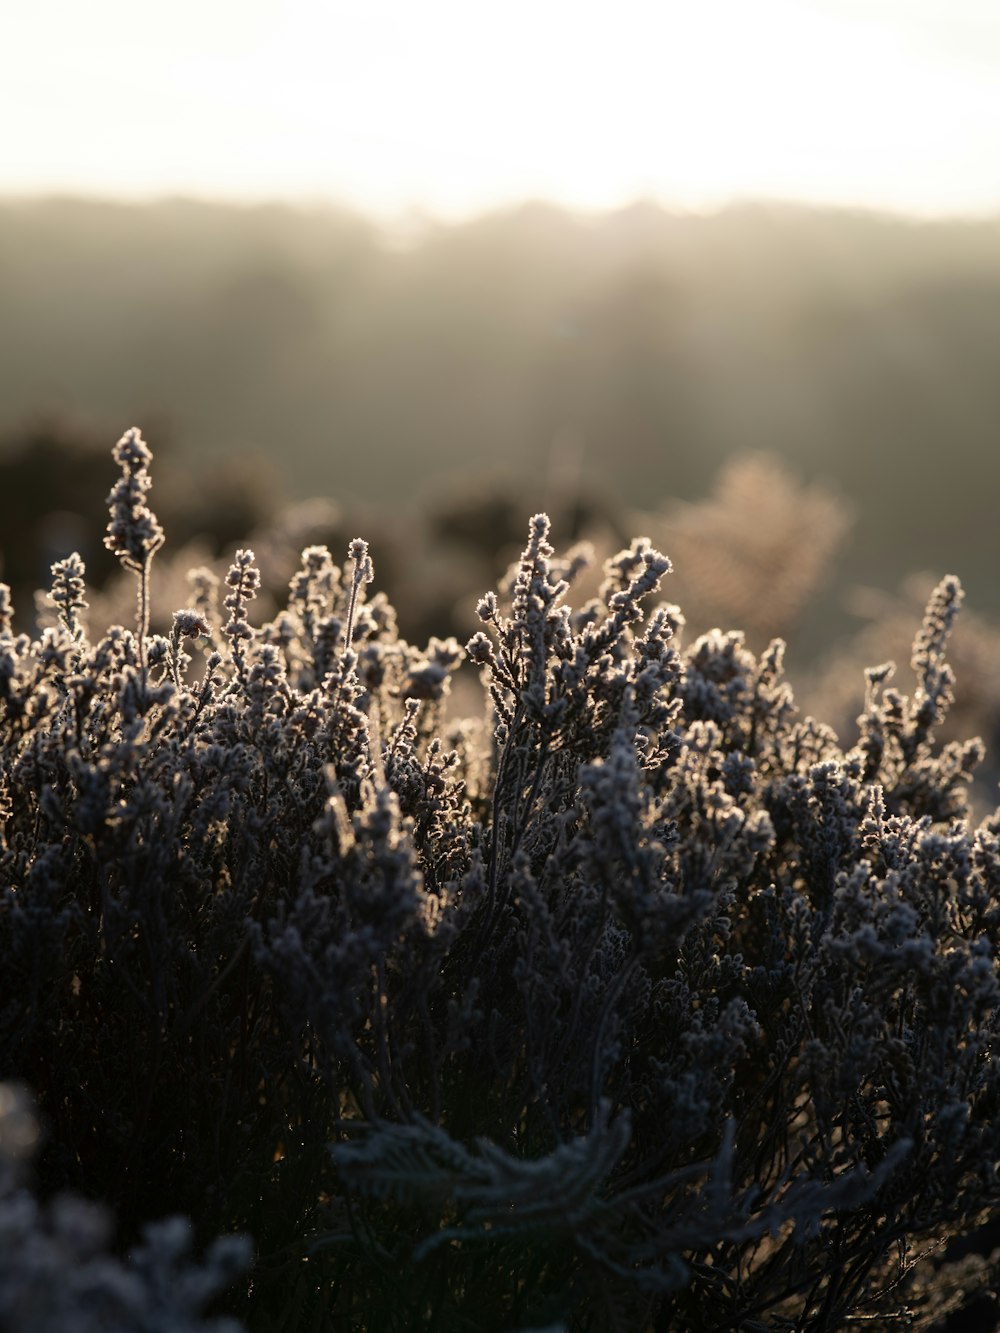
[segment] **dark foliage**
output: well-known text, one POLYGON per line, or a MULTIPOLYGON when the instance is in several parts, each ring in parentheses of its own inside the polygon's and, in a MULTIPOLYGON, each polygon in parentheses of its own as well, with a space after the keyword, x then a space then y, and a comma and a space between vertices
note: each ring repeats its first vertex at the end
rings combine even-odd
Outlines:
MULTIPOLYGON (((470 642, 405 643, 384 596, 365 597, 373 573, 367 545, 355 539, 342 569, 320 545, 305 549, 284 609, 260 627, 252 613, 261 578, 252 551, 239 550, 220 591, 202 570, 168 634, 149 633, 149 573, 163 533, 147 505, 149 451, 136 430, 123 436, 106 544, 137 577, 137 628, 87 632, 83 562, 73 556, 52 567, 51 621, 34 639, 16 632, 6 591, 0 598, 0 1075, 31 1087, 48 1134, 34 1165, 38 1198, 72 1192, 114 1209, 121 1248, 182 1248, 178 1223, 149 1233, 153 1218, 190 1216, 196 1248, 239 1232, 254 1239, 250 1279, 229 1289, 228 1311, 254 1330, 714 1330, 924 1329, 993 1288, 994 1266, 976 1254, 946 1257, 945 1244, 976 1233, 999 1201, 1000 819, 970 824, 965 791, 982 747, 934 740, 953 695, 945 648, 962 593, 953 578, 936 588, 914 646, 915 692, 893 690, 888 664, 870 670, 858 744, 845 753, 830 728, 796 711, 777 640, 757 658, 737 633, 712 632, 677 651, 678 608, 655 600, 670 563, 642 538, 606 564, 599 595, 574 611, 566 598, 589 553, 554 556, 543 514, 505 584, 478 604, 483 628, 470 642), (483 676, 484 717, 455 722, 446 711, 450 681, 465 655, 483 676)), ((62 1216, 11 1185, 38 1248, 62 1216)), ((0 1274, 0 1325, 14 1307, 0 1274)))

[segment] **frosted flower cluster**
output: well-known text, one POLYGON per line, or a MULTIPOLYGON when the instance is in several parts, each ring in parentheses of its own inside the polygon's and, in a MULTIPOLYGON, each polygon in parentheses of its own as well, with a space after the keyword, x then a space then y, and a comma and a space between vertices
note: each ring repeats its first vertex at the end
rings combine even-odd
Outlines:
POLYGON ((138 582, 135 625, 89 625, 84 567, 75 556, 52 569, 52 623, 28 635, 0 586, 0 1076, 31 1089, 44 1130, 29 1186, 8 1171, 0 1213, 22 1238, 0 1284, 0 1310, 32 1308, 32 1328, 55 1329, 63 1314, 47 1277, 57 1263, 102 1301, 175 1301, 159 1324, 129 1313, 121 1327, 189 1328, 218 1315, 255 1329, 630 1330, 751 1330, 928 1329, 995 1290, 984 1225, 1000 1201, 1000 815, 972 822, 966 797, 980 742, 937 739, 956 689, 946 650, 962 593, 954 578, 940 583, 915 634, 913 692, 894 689, 888 663, 870 669, 856 745, 797 708, 777 639, 756 656, 738 631, 715 629, 679 649, 680 609, 660 597, 671 563, 644 538, 606 562, 596 596, 574 606, 573 586, 592 553, 555 554, 541 513, 508 580, 478 603, 482 628, 464 648, 453 639, 403 640, 364 541, 353 541, 342 566, 325 546, 307 546, 283 607, 261 621, 253 614, 261 576, 253 551, 238 550, 228 571, 192 570, 189 597, 163 636, 149 633, 149 568, 163 537, 148 505, 150 452, 133 430, 117 446, 109 539, 138 582), (480 714, 456 719, 450 689, 459 671, 480 680, 480 714), (249 1271, 239 1267, 236 1234, 253 1238, 249 1271))

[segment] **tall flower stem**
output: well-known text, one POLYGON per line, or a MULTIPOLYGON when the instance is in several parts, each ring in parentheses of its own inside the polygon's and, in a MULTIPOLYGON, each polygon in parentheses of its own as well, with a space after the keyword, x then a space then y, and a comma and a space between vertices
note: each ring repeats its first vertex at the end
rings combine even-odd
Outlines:
POLYGON ((146 640, 149 630, 150 600, 149 592, 152 552, 143 563, 138 573, 137 629, 139 662, 144 688, 147 682, 146 640))
POLYGON ((136 574, 139 582, 137 616, 138 654, 144 687, 147 679, 147 667, 145 643, 149 627, 149 583, 152 558, 164 543, 164 533, 156 517, 146 503, 146 493, 152 484, 147 467, 152 460, 152 453, 138 429, 134 427, 126 431, 114 448, 113 455, 123 473, 107 498, 111 516, 104 541, 106 547, 122 561, 123 566, 136 574))

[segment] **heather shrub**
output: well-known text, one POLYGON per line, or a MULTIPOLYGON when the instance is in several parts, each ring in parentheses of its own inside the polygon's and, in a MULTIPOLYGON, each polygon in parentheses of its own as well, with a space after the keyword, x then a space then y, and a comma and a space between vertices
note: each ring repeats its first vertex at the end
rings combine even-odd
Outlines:
MULTIPOLYGON (((854 592, 850 607, 861 623, 856 635, 846 637, 823 659, 804 687, 810 707, 834 725, 841 736, 852 736, 864 695, 863 663, 893 660, 897 665, 896 680, 912 691, 914 680, 909 647, 913 626, 934 585, 933 575, 911 575, 895 595, 861 587, 854 592)), ((962 685, 938 732, 942 740, 957 740, 970 735, 982 736, 987 751, 984 763, 977 769, 971 790, 972 806, 981 815, 995 807, 1000 768, 1000 631, 996 624, 975 612, 964 608, 949 642, 949 660, 962 685)))
MULTIPOLYGON (((827 485, 802 483, 772 454, 751 454, 733 457, 720 467, 709 495, 698 503, 675 502, 635 518, 670 550, 677 566, 676 594, 683 603, 689 623, 700 628, 734 623, 745 633, 749 646, 759 651, 778 635, 789 640, 807 606, 829 577, 834 557, 854 517, 846 501, 827 485)), ((912 638, 912 618, 907 628, 912 638)))
POLYGON ((252 1237, 254 1261, 217 1307, 257 1330, 805 1330, 926 1328, 994 1289, 992 1260, 954 1246, 976 1236, 998 1202, 1000 816, 972 822, 966 796, 980 743, 937 739, 954 695, 946 651, 962 590, 950 577, 933 591, 913 646, 914 690, 893 689, 886 664, 869 669, 856 745, 796 708, 777 640, 755 656, 739 632, 715 630, 678 649, 679 608, 657 599, 670 562, 642 538, 605 563, 597 593, 574 609, 569 595, 591 552, 554 553, 545 515, 533 517, 523 554, 497 592, 483 595, 472 640, 404 641, 360 538, 339 565, 325 545, 308 546, 275 614, 255 616, 262 576, 253 551, 240 549, 223 580, 194 569, 187 604, 158 622, 150 576, 164 535, 148 503, 150 451, 133 430, 119 444, 107 544, 135 579, 135 625, 89 625, 85 571, 77 556, 53 566, 49 621, 34 637, 17 632, 8 596, 0 595, 0 1076, 31 1087, 48 1132, 36 1161, 32 1228, 55 1227, 52 1199, 69 1191, 113 1211, 123 1254, 164 1215, 190 1218, 195 1250, 252 1237), (455 720, 446 705, 459 669, 480 673, 481 715, 455 720))

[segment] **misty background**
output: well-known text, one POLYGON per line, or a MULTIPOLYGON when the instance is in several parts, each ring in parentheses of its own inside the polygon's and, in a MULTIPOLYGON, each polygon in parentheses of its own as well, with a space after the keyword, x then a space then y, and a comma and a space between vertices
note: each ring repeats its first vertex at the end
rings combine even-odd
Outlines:
MULTIPOLYGON (((472 533, 509 549, 534 508, 571 509, 566 536, 580 536, 588 513, 625 540, 646 513, 671 556, 669 514, 711 495, 728 460, 764 452, 798 485, 819 484, 842 505, 840 540, 810 602, 797 615, 805 656, 844 631, 854 585, 893 590, 910 571, 957 572, 978 610, 999 616, 997 495, 1000 491, 1000 221, 917 221, 870 212, 760 204, 686 216, 646 202, 596 215, 531 204, 451 223, 380 224, 343 209, 172 202, 137 204, 51 199, 0 203, 0 480, 4 561, 47 503, 10 480, 43 436, 81 445, 94 476, 72 481, 56 508, 78 515, 98 564, 111 444, 128 424, 141 424, 157 451, 154 498, 176 508, 184 538, 215 529, 232 539, 286 501, 329 496, 344 514, 405 535, 421 515, 447 530, 471 516, 472 533)), ((46 464, 44 485, 55 490, 58 469, 46 464)))

